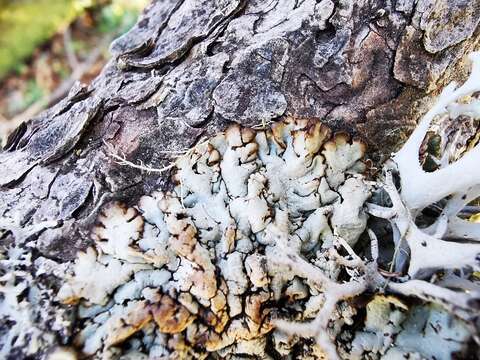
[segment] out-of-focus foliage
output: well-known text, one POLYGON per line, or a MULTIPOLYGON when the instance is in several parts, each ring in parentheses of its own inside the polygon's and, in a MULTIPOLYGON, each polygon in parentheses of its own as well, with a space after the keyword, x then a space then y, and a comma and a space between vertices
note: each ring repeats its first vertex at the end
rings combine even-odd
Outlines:
POLYGON ((23 60, 31 54, 37 46, 49 38, 63 26, 66 26, 82 10, 85 5, 88 5, 86 1, 58 0, 0 0, 0 77, 4 76, 7 72, 21 66, 23 60))
POLYGON ((136 21, 140 11, 148 4, 148 0, 136 0, 132 1, 124 0, 115 0, 109 5, 102 8, 101 13, 101 17, 99 27, 99 31, 105 33, 113 33, 122 34, 132 27, 136 21))
POLYGON ((30 56, 36 48, 49 39, 57 32, 62 30, 86 8, 98 5, 103 5, 101 12, 100 31, 106 33, 122 33, 132 26, 142 8, 147 4, 147 0, 115 0, 111 1, 93 0, 0 0, 0 79, 6 75, 9 71, 16 70, 20 72, 23 66, 23 62, 30 56))

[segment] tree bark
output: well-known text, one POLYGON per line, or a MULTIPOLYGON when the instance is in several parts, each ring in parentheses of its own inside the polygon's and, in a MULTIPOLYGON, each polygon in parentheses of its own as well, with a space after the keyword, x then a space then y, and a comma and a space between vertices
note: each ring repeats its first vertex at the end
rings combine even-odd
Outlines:
POLYGON ((117 164, 109 154, 111 147, 134 163, 142 162, 156 168, 168 165, 171 158, 168 153, 190 148, 201 138, 223 130, 232 122, 250 126, 273 122, 287 115, 320 119, 334 130, 342 130, 363 138, 369 146, 370 157, 378 164, 388 157, 411 131, 430 100, 445 83, 463 77, 462 66, 464 55, 479 46, 480 1, 454 0, 338 1, 290 0, 165 0, 152 2, 131 31, 112 43, 113 58, 91 85, 76 84, 64 100, 21 126, 13 133, 0 156, 0 227, 4 229, 1 245, 32 243, 34 256, 41 256, 62 262, 74 259, 78 250, 88 246, 90 229, 101 206, 115 199, 133 205, 141 195, 169 186, 168 173, 160 175, 117 164))

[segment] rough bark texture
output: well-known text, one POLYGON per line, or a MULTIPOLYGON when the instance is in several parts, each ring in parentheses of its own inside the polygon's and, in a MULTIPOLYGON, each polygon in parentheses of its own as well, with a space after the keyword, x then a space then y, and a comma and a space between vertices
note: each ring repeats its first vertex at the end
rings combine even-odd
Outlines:
POLYGON ((154 1, 131 31, 112 44, 113 59, 91 85, 74 87, 66 99, 18 129, 0 155, 0 214, 20 226, 51 220, 63 222, 58 228, 45 230, 41 235, 41 251, 46 255, 69 259, 75 254, 76 233, 93 218, 98 205, 112 198, 132 199, 135 194, 147 193, 160 186, 167 178, 147 174, 115 164, 106 154, 104 141, 111 144, 131 161, 141 161, 160 168, 166 161, 163 151, 189 148, 201 137, 223 129, 230 121, 252 126, 287 115, 320 118, 332 127, 361 135, 368 143, 375 159, 381 160, 391 152, 413 126, 429 93, 454 76, 441 77, 443 73, 454 68, 463 55, 478 44, 479 1, 365 1, 357 2, 309 1, 154 1))
POLYGON ((35 255, 63 261, 74 259, 78 250, 87 247, 91 227, 101 206, 110 200, 121 200, 130 204, 136 202, 139 196, 169 185, 169 177, 117 165, 108 154, 107 143, 132 162, 141 161, 157 168, 168 164, 170 158, 164 152, 188 149, 202 137, 224 130, 229 123, 235 122, 248 126, 276 120, 286 115, 320 118, 335 130, 344 130, 364 138, 375 161, 379 163, 393 151, 411 129, 437 88, 458 76, 464 54, 479 46, 480 1, 414 0, 383 1, 245 0, 165 0, 152 3, 132 30, 111 45, 113 58, 93 84, 75 86, 63 101, 17 129, 0 155, 0 228, 5 229, 1 245, 35 239, 35 255))

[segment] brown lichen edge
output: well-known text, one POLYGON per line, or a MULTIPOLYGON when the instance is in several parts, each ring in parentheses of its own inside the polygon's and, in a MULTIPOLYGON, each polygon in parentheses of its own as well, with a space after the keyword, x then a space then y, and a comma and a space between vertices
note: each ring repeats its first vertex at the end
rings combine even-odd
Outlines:
MULTIPOLYGON (((273 125, 271 129, 258 130, 232 125, 224 133, 197 147, 176 161, 177 169, 173 178, 178 185, 173 193, 158 194, 142 199, 138 211, 118 203, 111 203, 98 218, 99 224, 93 229, 92 234, 100 263, 110 256, 124 262, 139 262, 152 269, 172 268, 172 277, 181 276, 174 263, 158 264, 158 258, 174 258, 187 264, 188 272, 183 280, 188 286, 188 291, 179 290, 186 284, 155 289, 155 296, 148 295, 148 301, 137 301, 134 307, 115 320, 120 326, 110 324, 108 333, 103 336, 104 345, 93 352, 102 351, 120 343, 155 321, 161 333, 176 334, 168 343, 169 350, 179 352, 186 340, 189 347, 210 352, 230 348, 237 343, 261 339, 274 328, 271 318, 280 316, 283 310, 277 307, 283 297, 292 305, 297 301, 304 302, 309 295, 305 284, 293 275, 287 280, 281 278, 286 274, 275 274, 256 237, 260 238, 268 226, 273 224, 276 210, 280 203, 289 207, 289 196, 300 203, 304 196, 311 199, 297 209, 290 209, 297 219, 299 230, 311 211, 322 206, 331 207, 333 202, 340 199, 335 193, 341 190, 350 172, 360 179, 365 167, 362 161, 366 148, 362 141, 350 138, 345 132, 332 135, 330 129, 317 120, 288 118, 273 125), (222 201, 230 217, 221 229, 217 229, 217 243, 204 241, 208 229, 189 213, 188 195, 218 196, 223 190, 226 196, 222 201), (156 211, 162 212, 169 235, 168 242, 160 249, 141 249, 139 243, 153 225, 144 208, 148 198, 157 205, 156 211), (306 194, 284 194, 285 190, 292 191, 292 187, 281 183, 295 181, 305 177, 310 183, 298 185, 298 192, 304 185, 306 194), (281 180, 280 168, 268 169, 266 165, 275 167, 272 161, 259 159, 263 156, 273 156, 286 166, 289 176, 281 180), (260 210, 263 217, 244 220, 251 202, 255 202, 252 212, 260 210), (280 180, 280 192, 269 189, 274 176, 280 180), (242 289, 234 282, 236 274, 247 280, 242 289), (241 266, 233 276, 224 272, 235 264, 241 266), (320 199, 319 189, 322 177, 324 201, 320 199), (231 309, 240 303, 241 312, 237 314, 231 309), (295 279, 294 284, 289 285, 282 296, 282 287, 295 279), (219 189, 210 191, 206 185, 216 184, 219 189), (224 169, 226 158, 232 162, 224 169), (271 282, 277 282, 272 291, 271 282), (249 242, 246 248, 241 242, 249 242), (301 288, 288 290, 293 286, 301 288)), ((65 303, 78 302, 88 307, 88 300, 99 297, 90 293, 92 287, 76 285, 76 273, 82 271, 78 268, 59 294, 65 303), (74 288, 78 290, 75 297, 65 295, 74 288)), ((332 241, 332 232, 325 228, 325 238, 310 239, 319 250, 322 241, 332 241)), ((359 226, 351 241, 356 241, 366 225, 352 218, 352 227, 359 226)), ((104 302, 118 289, 109 285, 104 302)), ((77 344, 85 346, 85 336, 77 336, 77 344)), ((305 349, 307 353, 315 350, 305 349)), ((311 235, 301 234, 306 238, 311 235)))

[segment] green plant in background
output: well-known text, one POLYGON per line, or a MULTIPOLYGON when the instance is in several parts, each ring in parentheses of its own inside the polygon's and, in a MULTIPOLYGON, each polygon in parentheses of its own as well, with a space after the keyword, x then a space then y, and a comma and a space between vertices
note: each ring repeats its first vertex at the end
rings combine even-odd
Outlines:
POLYGON ((103 33, 111 33, 117 35, 122 34, 130 29, 134 24, 141 10, 145 7, 148 2, 147 0, 138 0, 134 1, 120 0, 114 0, 112 3, 102 8, 99 23, 99 31, 103 33))
POLYGON ((34 49, 42 43, 47 40, 55 33, 74 19, 86 6, 90 5, 90 1, 60 0, 0 0, 0 78, 13 69, 18 69, 20 64, 33 53, 34 49))
POLYGON ((28 80, 26 90, 24 94, 24 102, 23 107, 27 107, 40 100, 44 95, 44 90, 38 85, 36 81, 32 80, 28 80))
POLYGON ((30 79, 25 82, 25 87, 23 91, 16 93, 17 96, 12 96, 5 110, 5 114, 14 114, 22 111, 26 108, 35 103, 42 100, 45 95, 45 90, 40 87, 34 79, 30 79))
POLYGON ((148 0, 115 0, 106 2, 98 0, 0 0, 0 80, 9 72, 13 70, 20 72, 24 68, 23 63, 30 56, 37 47, 52 37, 56 32, 60 31, 65 27, 87 8, 96 5, 102 5, 99 22, 99 31, 103 33, 110 33, 115 36, 127 31, 135 22, 139 13, 148 2, 148 0))

